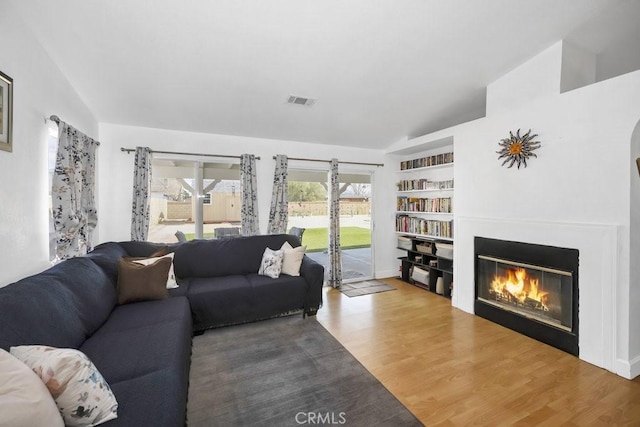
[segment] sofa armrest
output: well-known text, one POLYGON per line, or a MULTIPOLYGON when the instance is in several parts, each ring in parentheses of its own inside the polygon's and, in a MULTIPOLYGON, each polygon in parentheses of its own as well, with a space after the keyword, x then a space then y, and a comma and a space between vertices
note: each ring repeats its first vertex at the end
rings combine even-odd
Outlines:
POLYGON ((300 274, 306 281, 308 285, 306 300, 304 310, 304 315, 315 315, 320 307, 322 306, 322 291, 324 280, 324 266, 305 255, 303 258, 300 269, 300 274))

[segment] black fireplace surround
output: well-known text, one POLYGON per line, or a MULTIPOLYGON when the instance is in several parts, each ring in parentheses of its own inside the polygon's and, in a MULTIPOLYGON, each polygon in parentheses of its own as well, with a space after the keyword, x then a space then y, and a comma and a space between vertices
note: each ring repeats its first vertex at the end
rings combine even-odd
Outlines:
POLYGON ((579 251, 575 249, 563 248, 479 237, 475 237, 474 245, 475 253, 475 295, 474 310, 477 315, 574 355, 579 356, 578 339, 578 309, 579 305, 578 282, 578 263, 579 251), (549 310, 544 306, 545 310, 553 312, 562 309, 556 324, 544 320, 544 316, 529 315, 526 310, 534 306, 528 301, 520 306, 525 307, 524 314, 488 300, 482 296, 487 294, 487 290, 480 290, 479 286, 486 286, 487 278, 480 277, 486 274, 486 259, 504 261, 504 265, 523 265, 532 267, 532 272, 539 268, 543 270, 562 273, 554 275, 562 278, 553 280, 559 290, 556 305, 549 310))

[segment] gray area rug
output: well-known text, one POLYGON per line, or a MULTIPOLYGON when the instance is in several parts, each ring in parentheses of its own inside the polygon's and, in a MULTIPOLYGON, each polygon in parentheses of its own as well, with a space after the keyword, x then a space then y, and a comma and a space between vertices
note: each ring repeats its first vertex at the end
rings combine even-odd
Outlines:
POLYGON ((366 281, 346 284, 342 284, 340 288, 341 292, 349 297, 359 296, 388 291, 397 289, 378 280, 368 280, 366 281))
POLYGON ((375 426, 422 426, 420 422, 332 336, 313 317, 305 319, 298 315, 253 323, 210 330, 201 336, 194 336, 187 417, 189 426, 284 426, 317 425, 375 426))

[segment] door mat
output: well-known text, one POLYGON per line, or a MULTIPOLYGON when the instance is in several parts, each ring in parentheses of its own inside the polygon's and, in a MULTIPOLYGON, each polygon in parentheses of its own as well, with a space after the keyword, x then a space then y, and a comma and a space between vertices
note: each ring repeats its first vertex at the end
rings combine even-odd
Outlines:
POLYGON ((353 297, 388 291, 395 290, 396 288, 380 281, 376 280, 368 280, 366 281, 346 284, 342 284, 340 291, 349 297, 353 297))

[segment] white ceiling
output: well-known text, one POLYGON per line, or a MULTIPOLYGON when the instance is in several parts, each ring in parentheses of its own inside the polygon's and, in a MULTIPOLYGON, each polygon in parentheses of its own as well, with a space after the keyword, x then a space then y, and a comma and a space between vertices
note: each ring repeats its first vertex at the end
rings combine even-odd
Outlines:
POLYGON ((406 136, 415 136, 483 116, 486 85, 561 39, 583 23, 620 4, 618 0, 346 0, 138 0, 134 1, 92 0, 10 0, 100 122, 203 132, 376 148, 384 148, 406 136), (316 98, 316 104, 310 107, 286 104, 289 95, 316 98))

